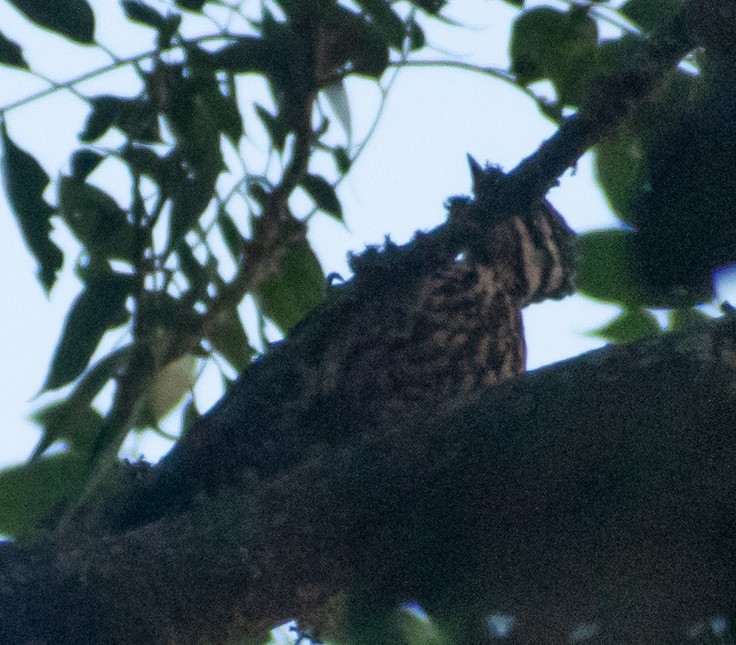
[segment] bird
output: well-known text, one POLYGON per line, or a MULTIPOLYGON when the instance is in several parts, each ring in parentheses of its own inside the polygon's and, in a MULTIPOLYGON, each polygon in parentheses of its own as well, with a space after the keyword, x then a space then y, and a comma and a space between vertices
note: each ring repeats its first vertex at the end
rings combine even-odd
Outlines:
POLYGON ((518 377, 525 371, 526 350, 521 311, 526 305, 549 298, 559 299, 573 292, 575 269, 574 233, 557 210, 543 197, 512 211, 499 212, 493 197, 502 171, 491 165, 482 166, 470 159, 474 196, 449 199, 447 230, 458 231, 460 242, 447 249, 425 244, 433 236, 424 232, 402 247, 387 240, 382 248, 371 247, 350 261, 355 274, 350 280, 329 286, 327 298, 279 344, 246 369, 224 399, 194 425, 156 469, 160 485, 178 494, 186 487, 210 489, 247 473, 258 478, 275 476, 310 454, 315 446, 340 446, 368 428, 403 423, 422 414, 436 414, 467 395, 518 377), (423 245, 431 252, 416 252, 423 245))

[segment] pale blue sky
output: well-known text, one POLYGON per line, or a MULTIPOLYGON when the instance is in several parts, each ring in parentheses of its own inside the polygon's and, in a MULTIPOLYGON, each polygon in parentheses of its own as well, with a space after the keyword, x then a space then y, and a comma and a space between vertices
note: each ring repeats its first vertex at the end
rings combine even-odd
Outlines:
MULTIPOLYGON (((526 96, 500 81, 457 69, 421 69, 402 70, 393 86, 379 126, 363 154, 340 189, 347 229, 325 216, 315 217, 310 235, 325 270, 346 273, 346 252, 360 250, 368 243, 379 243, 387 233, 398 242, 406 241, 415 230, 435 226, 443 220, 445 198, 470 190, 466 154, 511 168, 555 130, 526 96)), ((0 200, 1 251, 0 256, 0 298, 5 312, 0 318, 0 356, 6 369, 0 370, 4 422, 0 428, 0 466, 25 458, 39 436, 26 416, 38 405, 32 401, 42 382, 66 312, 79 287, 71 274, 72 254, 49 301, 34 278, 35 264, 24 248, 3 196, 0 200)), ((530 369, 565 358, 603 344, 584 334, 612 317, 617 309, 574 296, 563 301, 531 306, 525 312, 530 369)), ((8 114, 9 129, 18 144, 37 155, 53 178, 62 168, 87 111, 83 103, 67 93, 58 93, 8 114)), ((512 9, 500 2, 468 0, 454 3, 448 14, 472 29, 435 25, 426 31, 431 42, 468 62, 504 67, 512 9)), ((590 156, 583 158, 574 173, 568 172, 548 196, 577 232, 603 227, 614 221, 593 181, 590 156)), ((0 23, 8 36, 24 43, 34 34, 28 61, 42 66, 47 75, 60 81, 105 62, 107 57, 68 47, 48 61, 47 52, 62 48, 61 40, 29 30, 15 12, 0 2, 0 23)), ((91 1, 98 18, 98 38, 122 56, 144 49, 149 32, 141 28, 112 29, 111 12, 120 13, 109 0, 91 1)), ((348 85, 356 139, 366 130, 378 104, 378 91, 369 81, 355 80, 348 85)), ((44 85, 19 73, 0 68, 0 105, 5 105, 44 85)), ((202 406, 215 401, 220 392, 205 381, 196 389, 202 406)), ((114 89, 136 91, 130 75, 117 72, 114 89)), ((111 81, 104 79, 85 85, 85 92, 102 90, 111 81)), ((56 239, 68 246, 70 237, 60 229, 56 239)), ((163 447, 158 443, 148 454, 159 454, 163 447)))

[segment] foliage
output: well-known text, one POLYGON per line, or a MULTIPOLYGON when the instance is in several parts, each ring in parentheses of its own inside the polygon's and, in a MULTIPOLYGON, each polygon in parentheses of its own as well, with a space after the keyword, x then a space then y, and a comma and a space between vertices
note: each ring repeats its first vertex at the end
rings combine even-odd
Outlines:
MULTIPOLYGON (((102 463, 113 460, 130 429, 153 426, 189 393, 196 374, 196 357, 223 362, 240 372, 255 354, 238 308, 247 295, 255 301, 261 322, 268 320, 285 334, 321 299, 327 281, 307 237, 312 213, 320 211, 342 222, 342 207, 335 190, 366 142, 352 142, 351 108, 343 81, 354 74, 380 81, 391 66, 407 65, 425 45, 424 25, 442 18, 443 1, 413 0, 399 4, 386 1, 273 0, 248 13, 242 4, 215 0, 121 1, 126 17, 155 34, 154 49, 94 72, 97 76, 125 66, 135 70, 139 83, 135 96, 119 95, 112 82, 107 93, 85 94, 82 88, 91 73, 65 84, 90 106, 77 149, 70 151, 68 169, 55 180, 13 137, 5 117, 36 97, 0 107, 4 183, 17 224, 38 267, 38 280, 47 292, 53 288, 66 254, 52 239, 53 227, 66 227, 80 244, 74 267, 83 287, 68 313, 42 389, 60 390, 58 399, 35 415, 45 432, 31 462, 0 474, 0 531, 18 535, 30 531, 49 510, 83 489, 102 463), (270 91, 266 102, 244 100, 239 89, 245 77, 261 79, 270 91), (252 154, 253 134, 244 127, 244 113, 253 114, 267 138, 266 149, 252 154), (127 196, 123 199, 98 177, 112 166, 125 181, 127 196), (103 337, 122 328, 125 340, 108 354, 99 355, 103 337), (297 193, 315 206, 307 215, 295 215, 291 199, 297 193), (102 414, 96 406, 101 391, 113 384, 112 402, 102 414), (45 450, 58 441, 67 447, 63 454, 44 457, 45 450), (189 25, 206 21, 214 27, 193 37, 189 25), (323 106, 328 104, 338 124, 331 123, 323 106)), ((736 61, 732 52, 733 30, 726 27, 708 33, 708 46, 670 72, 653 95, 595 147, 598 182, 621 223, 620 229, 588 232, 580 237, 579 290, 587 296, 622 306, 623 314, 594 333, 618 343, 660 330, 648 308, 669 309, 672 327, 692 325, 700 316, 693 307, 712 299, 712 274, 715 268, 736 261, 736 186, 732 170, 736 165, 736 61)), ((509 72, 477 68, 512 83, 531 97, 547 117, 558 123, 588 103, 600 78, 623 77, 640 64, 631 44, 665 26, 680 5, 679 0, 629 0, 615 10, 605 2, 571 3, 566 10, 549 7, 524 8, 522 0, 507 1, 519 11, 511 34, 509 72), (553 97, 535 93, 542 80, 552 85, 553 97)), ((95 16, 86 0, 5 0, 38 26, 82 47, 95 47, 95 16)), ((0 33, 0 64, 33 73, 21 45, 0 33)), ((423 635, 406 642, 430 642, 423 635)))
MULTIPOLYGON (((154 49, 64 83, 90 106, 76 149, 69 152, 69 169, 53 181, 40 163, 12 138, 5 116, 34 100, 34 96, 2 109, 3 177, 16 220, 38 267, 38 279, 49 292, 66 257, 51 237, 54 227, 65 226, 82 248, 74 264, 83 288, 69 311, 42 390, 61 390, 59 399, 35 415, 45 432, 31 462, 5 475, 2 484, 38 516, 58 500, 47 497, 40 483, 49 467, 43 453, 56 442, 85 467, 67 470, 69 485, 79 489, 98 465, 115 458, 126 433, 137 427, 154 427, 190 391, 198 368, 194 356, 224 361, 235 371, 243 370, 254 354, 238 309, 246 294, 254 299, 261 317, 287 333, 321 298, 327 281, 307 237, 311 215, 319 210, 342 222, 342 208, 334 190, 365 142, 354 144, 344 79, 354 74, 379 80, 387 69, 423 46, 425 36, 416 18, 431 19, 444 2, 409 2, 400 12, 382 1, 366 0, 349 9, 329 0, 273 2, 247 10, 220 2, 177 2, 162 8, 160 3, 122 0, 125 17, 154 33, 154 49), (125 67, 136 70, 139 88, 134 96, 119 95, 111 82, 107 91, 89 95, 80 90, 85 79, 125 67), (267 101, 247 103, 239 95, 244 77, 257 77, 268 83, 267 101), (247 151, 254 133, 244 131, 244 114, 259 119, 268 140, 267 148, 255 153, 247 151), (299 191, 315 205, 311 213, 295 215, 290 199, 299 191), (111 167, 127 186, 127 198, 100 178, 111 167), (114 397, 103 415, 98 410, 99 393, 113 383, 114 397), (103 338, 117 329, 118 346, 105 356, 103 338), (338 127, 331 123, 322 105, 331 105, 338 127), (49 199, 49 186, 55 187, 56 200, 49 199), (191 38, 192 24, 202 33, 191 38)), ((10 3, 39 27, 80 45, 95 46, 95 16, 85 0, 54 3, 14 0, 10 3)), ((33 73, 20 44, 0 35, 0 63, 33 73)), ((9 510, 0 520, 1 532, 19 534, 23 526, 9 510)))

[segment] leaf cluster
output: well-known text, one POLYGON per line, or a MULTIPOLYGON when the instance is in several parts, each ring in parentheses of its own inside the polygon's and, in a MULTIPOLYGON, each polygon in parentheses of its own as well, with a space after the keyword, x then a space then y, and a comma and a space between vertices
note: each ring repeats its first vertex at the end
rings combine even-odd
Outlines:
MULTIPOLYGON (((154 427, 190 392, 198 372, 198 358, 216 360, 224 380, 250 363, 255 351, 238 311, 246 295, 254 299, 262 328, 267 320, 285 334, 322 298, 327 283, 307 236, 311 214, 320 211, 342 223, 342 207, 335 188, 364 144, 352 142, 351 117, 345 79, 356 74, 379 82, 392 61, 401 61, 426 43, 418 18, 432 19, 445 3, 414 1, 401 13, 385 0, 362 0, 349 9, 331 0, 270 2, 251 13, 234 3, 178 0, 162 10, 160 3, 124 0, 120 3, 127 20, 150 32, 154 48, 128 60, 112 58, 109 66, 47 90, 70 87, 89 107, 79 138, 80 146, 70 152, 68 169, 53 180, 38 160, 14 140, 6 116, 35 98, 0 107, 4 182, 15 219, 38 266, 38 279, 48 293, 67 257, 51 236, 55 227, 66 227, 81 247, 73 262, 82 287, 69 311, 41 391, 59 390, 61 396, 35 415, 44 432, 31 462, 7 475, 28 482, 4 508, 48 508, 58 496, 44 500, 39 478, 48 477, 44 454, 51 445, 62 444, 82 467, 58 490, 77 491, 99 465, 113 460, 130 429, 154 427), (81 81, 124 67, 132 68, 139 81, 137 92, 131 96, 110 84, 107 92, 86 95, 81 81), (269 90, 259 100, 243 99, 244 80, 260 77, 269 90), (313 206, 300 214, 294 213, 294 196, 300 193, 313 206), (112 169, 122 179, 116 187, 104 182, 105 173, 112 169), (265 133, 267 148, 254 152, 252 142, 265 133), (101 393, 112 390, 111 402, 101 406, 101 393), (337 129, 323 106, 331 105, 337 129), (192 25, 202 34, 192 38, 192 25)), ((95 16, 86 0, 67 0, 51 4, 29 0, 6 0, 33 24, 81 47, 106 48, 95 40, 95 16)), ((26 61, 22 45, 0 33, 0 63, 36 74, 26 61)), ((0 522, 2 532, 17 533, 21 527, 10 510, 0 522)))
MULTIPOLYGON (((597 180, 620 224, 618 228, 588 232, 579 237, 580 267, 577 286, 584 295, 623 307, 620 317, 593 333, 612 341, 626 342, 661 329, 650 309, 671 310, 670 327, 700 315, 693 307, 713 300, 713 274, 719 267, 736 262, 736 222, 733 168, 736 161, 736 96, 732 47, 735 25, 724 22, 709 26, 708 46, 691 55, 661 81, 657 90, 644 102, 632 107, 629 117, 598 143, 594 150, 597 180)), ((570 114, 600 102, 616 103, 618 97, 598 91, 606 79, 617 78, 620 84, 635 83, 646 61, 640 59, 637 43, 667 27, 682 4, 679 0, 629 0, 614 11, 603 2, 572 6, 566 11, 541 6, 522 13, 515 23, 510 46, 512 69, 518 82, 534 89, 543 80, 551 85, 552 96, 539 94, 538 103, 543 112, 560 123, 570 114), (618 37, 602 37, 602 24, 619 32, 618 37)))

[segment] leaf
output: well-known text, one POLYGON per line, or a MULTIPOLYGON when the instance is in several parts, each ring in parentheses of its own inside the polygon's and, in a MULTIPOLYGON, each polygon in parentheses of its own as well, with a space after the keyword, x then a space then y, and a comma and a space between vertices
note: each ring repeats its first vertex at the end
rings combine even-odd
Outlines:
POLYGON ((31 155, 17 147, 8 135, 4 120, 0 122, 0 131, 3 147, 2 167, 3 177, 10 205, 17 220, 24 240, 39 265, 38 277, 47 292, 51 289, 56 279, 56 273, 62 267, 63 253, 50 239, 51 227, 50 218, 55 212, 42 197, 50 178, 31 155))
POLYGON ((680 8, 682 4, 681 0, 628 0, 619 10, 620 13, 639 26, 642 30, 650 32, 664 24, 667 24, 675 15, 680 8))
POLYGON ((352 164, 352 162, 345 147, 337 146, 332 149, 332 154, 339 172, 344 175, 348 172, 352 164))
POLYGON ((595 149, 595 163, 596 177, 613 209, 622 220, 630 225, 634 224, 633 208, 636 200, 645 189, 648 175, 646 153, 640 139, 628 125, 621 125, 598 144, 595 149))
POLYGON ((89 403, 85 406, 71 397, 65 400, 55 402, 35 412, 32 419, 43 427, 43 434, 30 459, 32 463, 42 458, 44 452, 55 443, 64 442, 71 451, 81 455, 88 455, 89 451, 104 425, 104 419, 99 412, 90 407, 89 403))
POLYGON ((166 18, 157 11, 144 3, 137 0, 122 0, 122 6, 127 18, 132 21, 147 25, 156 29, 160 29, 166 26, 166 18))
POLYGON ((196 12, 201 12, 203 7, 207 0, 175 0, 175 4, 179 7, 186 10, 196 12))
POLYGON ((122 98, 117 96, 107 95, 102 95, 90 99, 91 109, 80 137, 81 142, 89 143, 98 139, 112 127, 116 127, 135 141, 153 143, 161 141, 157 114, 153 108, 147 100, 122 98))
POLYGON ((104 273, 90 279, 79 296, 74 301, 66 317, 61 337, 55 350, 50 369, 42 389, 47 390, 59 388, 77 378, 86 367, 99 342, 107 329, 121 324, 129 317, 125 304, 133 282, 133 277, 114 273, 104 273))
POLYGON ((267 130, 269 137, 274 148, 280 152, 283 152, 289 128, 281 118, 273 116, 263 107, 255 102, 255 111, 267 130))
POLYGON ((606 229, 581 234, 576 240, 579 257, 577 281, 578 290, 588 297, 621 305, 625 308, 667 308, 684 307, 701 303, 707 299, 707 294, 700 290, 671 289, 668 285, 653 284, 650 279, 651 273, 645 262, 647 250, 640 234, 632 230, 606 229))
POLYGON ((550 79, 555 86, 560 104, 577 105, 581 100, 594 64, 598 37, 596 24, 583 7, 573 7, 566 13, 547 7, 540 7, 523 12, 514 23, 510 45, 511 69, 520 84, 525 85, 543 79, 550 79))
POLYGON ((81 491, 87 480, 89 473, 89 465, 87 460, 71 453, 65 452, 29 464, 25 464, 0 471, 0 533, 13 536, 17 538, 31 534, 41 521, 59 504, 74 497, 81 491))
POLYGON ((105 158, 105 156, 93 150, 86 148, 82 148, 74 152, 71 159, 71 169, 73 178, 83 182, 89 175, 105 158))
POLYGON ((154 427, 174 410, 191 391, 196 380, 197 364, 197 358, 192 353, 188 353, 168 363, 156 372, 142 402, 142 414, 133 424, 138 427, 154 427))
POLYGON ((609 229, 585 233, 579 236, 576 241, 579 257, 577 281, 578 290, 586 296, 604 301, 617 303, 629 307, 637 308, 643 304, 638 284, 633 269, 635 232, 617 229, 609 229))
POLYGON ((133 253, 134 229, 127 217, 126 213, 109 194, 94 186, 64 175, 59 182, 59 209, 64 220, 77 238, 91 255, 131 261, 133 253))
POLYGON ((324 178, 317 175, 307 174, 300 182, 317 206, 319 208, 341 222, 343 221, 342 216, 342 208, 333 186, 324 178))
POLYGON ((20 46, 0 32, 0 63, 11 66, 23 69, 29 69, 28 64, 24 58, 22 50, 20 46))
POLYGON ((244 251, 243 237, 232 218, 225 210, 221 208, 217 217, 217 223, 229 252, 236 263, 240 262, 244 251))
POLYGON ((283 53, 276 50, 273 44, 259 37, 251 36, 242 36, 234 43, 214 52, 208 54, 207 58, 211 65, 216 68, 236 73, 257 73, 268 74, 274 71, 274 66, 279 60, 283 53))
POLYGON ((131 351, 130 346, 125 346, 114 351, 99 361, 84 374, 66 399, 54 402, 34 412, 31 416, 32 421, 43 427, 43 434, 31 458, 32 461, 38 458, 56 441, 63 441, 72 449, 87 454, 102 427, 103 419, 91 406, 93 400, 108 381, 115 377, 128 362, 131 351))
POLYGON ((397 49, 401 49, 407 32, 405 24, 399 15, 394 12, 389 4, 383 0, 358 0, 358 3, 371 18, 371 23, 376 30, 380 33, 385 42, 397 49))
POLYGON ((9 0, 13 5, 28 18, 37 24, 68 38, 83 44, 93 44, 95 23, 93 12, 86 0, 9 0))
POLYGON ((625 344, 646 336, 659 333, 661 330, 656 318, 647 310, 636 308, 638 309, 628 309, 611 321, 599 328, 590 332, 589 335, 598 337, 617 344, 625 344))
POLYGON ((239 374, 250 363, 254 354, 254 350, 250 345, 244 328, 236 307, 220 311, 213 317, 207 337, 215 350, 226 359, 239 374))
POLYGON ((348 146, 352 146, 352 137, 351 116, 349 103, 343 80, 341 79, 324 87, 322 91, 345 132, 348 146))
POLYGON ((318 303, 322 300, 326 287, 326 281, 321 267, 307 240, 301 240, 289 244, 283 257, 280 262, 278 271, 255 289, 254 295, 263 312, 285 333, 297 323, 318 303))

